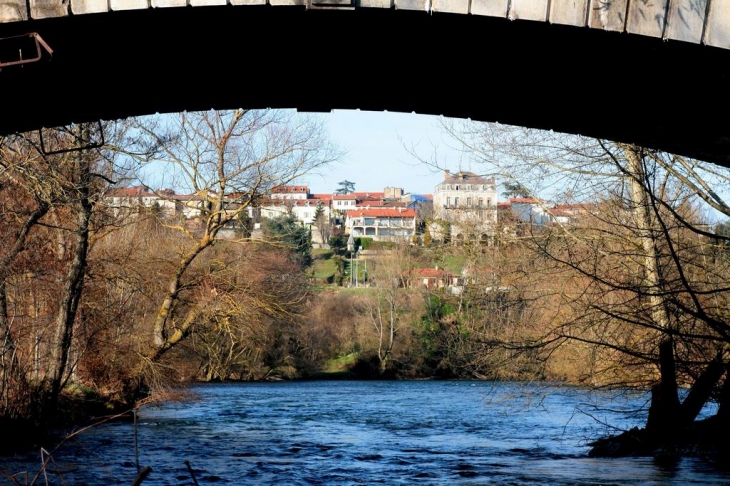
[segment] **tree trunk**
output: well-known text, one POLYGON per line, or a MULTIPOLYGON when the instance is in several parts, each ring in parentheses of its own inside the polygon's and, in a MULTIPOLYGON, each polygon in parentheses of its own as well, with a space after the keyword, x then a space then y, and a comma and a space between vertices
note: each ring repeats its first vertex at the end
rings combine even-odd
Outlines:
POLYGON ((692 423, 696 418, 710 397, 713 390, 716 384, 722 376, 725 370, 725 366, 723 362, 721 351, 706 367, 702 374, 696 380, 691 388, 690 392, 681 405, 681 417, 683 422, 687 424, 692 423))
POLYGON ((717 414, 721 427, 725 430, 730 430, 730 378, 730 362, 725 365, 725 380, 721 389, 719 402, 719 406, 717 414))
POLYGON ((154 348, 148 356, 156 356, 152 359, 155 360, 162 356, 167 349, 163 349, 168 345, 168 334, 167 323, 171 316, 171 312, 178 301, 179 295, 182 285, 182 277, 199 254, 212 244, 213 240, 207 233, 201 239, 195 247, 182 258, 175 272, 168 285, 168 291, 158 311, 153 328, 153 340, 154 348))
POLYGON ((76 210, 77 227, 73 234, 74 252, 64 280, 56 321, 54 339, 51 346, 50 381, 50 406, 54 407, 64 383, 73 336, 73 328, 82 293, 86 267, 88 262, 89 238, 89 228, 93 207, 89 197, 90 190, 91 168, 89 160, 84 154, 80 154, 77 161, 78 165, 79 185, 77 197, 79 206, 76 210))
POLYGON ((656 224, 653 219, 647 194, 648 182, 640 151, 636 146, 621 144, 628 163, 635 224, 644 253, 644 290, 648 295, 649 309, 653 322, 663 335, 659 344, 660 382, 652 388, 652 400, 647 421, 647 428, 659 434, 670 431, 665 427, 678 422, 680 407, 677 391, 675 368, 669 316, 664 298, 660 295, 663 284, 663 280, 656 241, 656 224))
POLYGON ((646 428, 653 436, 661 438, 668 438, 672 435, 679 424, 680 404, 678 396, 675 371, 675 365, 672 340, 668 338, 660 343, 659 350, 661 381, 652 387, 651 394, 651 401, 646 428))

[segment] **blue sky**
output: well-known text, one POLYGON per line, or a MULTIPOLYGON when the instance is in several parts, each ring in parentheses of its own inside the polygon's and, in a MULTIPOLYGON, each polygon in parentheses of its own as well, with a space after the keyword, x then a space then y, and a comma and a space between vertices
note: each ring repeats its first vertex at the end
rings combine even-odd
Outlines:
POLYGON ((434 159, 450 170, 458 170, 462 155, 452 148, 437 126, 437 117, 407 113, 355 111, 351 110, 336 110, 330 113, 313 115, 323 117, 328 126, 330 138, 347 152, 340 163, 330 165, 320 175, 313 175, 303 182, 308 185, 312 193, 331 193, 340 187, 338 183, 345 180, 355 182, 355 191, 367 191, 380 192, 386 187, 399 187, 408 192, 419 194, 432 194, 435 186, 443 180, 443 171, 426 165, 405 148, 413 149, 422 158, 428 160, 434 159))
MULTIPOLYGON (((332 193, 340 187, 338 183, 345 180, 355 183, 355 191, 382 192, 385 187, 398 187, 413 194, 432 194, 436 185, 443 181, 444 175, 443 170, 431 167, 421 160, 435 161, 442 167, 454 172, 462 168, 469 170, 466 164, 460 163, 464 156, 450 146, 447 137, 443 136, 438 126, 438 118, 430 115, 420 115, 413 113, 377 112, 350 110, 335 110, 329 113, 305 113, 304 116, 321 117, 325 123, 331 140, 346 152, 340 161, 328 165, 317 174, 313 174, 295 183, 307 185, 312 193, 332 193), (408 150, 418 155, 422 160, 408 150)), ((155 187, 174 187, 174 182, 167 173, 161 172, 156 164, 149 164, 139 173, 142 183, 155 187)), ((176 190, 185 192, 185 188, 176 190)))

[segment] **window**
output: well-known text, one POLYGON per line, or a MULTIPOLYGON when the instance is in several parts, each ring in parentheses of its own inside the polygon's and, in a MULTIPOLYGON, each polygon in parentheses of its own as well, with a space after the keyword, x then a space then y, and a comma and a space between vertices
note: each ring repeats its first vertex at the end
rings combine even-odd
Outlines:
POLYGON ((455 199, 454 203, 455 207, 458 207, 459 205, 459 197, 455 197, 455 199))
POLYGON ((467 207, 472 207, 472 199, 471 197, 467 197, 467 207))
POLYGON ((487 201, 487 207, 491 207, 491 199, 488 198, 487 201))
POLYGON ((451 206, 451 199, 452 198, 448 197, 446 199, 446 206, 449 207, 451 206))
POLYGON ((478 201, 478 207, 483 207, 483 202, 484 204, 483 198, 479 198, 478 201))
POLYGON ((458 192, 459 188, 459 185, 456 185, 455 187, 455 191, 456 189, 458 192))

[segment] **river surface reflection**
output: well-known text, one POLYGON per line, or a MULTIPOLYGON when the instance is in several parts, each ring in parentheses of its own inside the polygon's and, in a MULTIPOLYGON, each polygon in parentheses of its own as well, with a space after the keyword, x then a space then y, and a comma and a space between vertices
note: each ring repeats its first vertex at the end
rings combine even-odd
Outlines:
MULTIPOLYGON (((143 486, 194 484, 186 460, 199 484, 304 485, 342 485, 541 484, 609 485, 614 484, 730 484, 730 474, 698 459, 684 459, 671 465, 657 463, 651 458, 596 459, 587 457, 589 441, 612 431, 602 421, 625 428, 643 423, 643 414, 614 414, 641 406, 646 397, 591 393, 581 388, 545 387, 466 381, 392 381, 334 382, 301 382, 195 385, 195 400, 143 407, 138 413, 137 434, 139 465, 153 468, 143 486)), ((128 421, 98 425, 73 438, 52 454, 53 462, 48 471, 47 484, 131 485, 137 473, 134 443, 134 425, 128 421)), ((0 470, 29 473, 17 476, 19 484, 30 484, 40 462, 40 455, 0 459, 0 470)), ((35 484, 46 484, 45 476, 35 484)), ((7 478, 3 484, 15 484, 7 478)))

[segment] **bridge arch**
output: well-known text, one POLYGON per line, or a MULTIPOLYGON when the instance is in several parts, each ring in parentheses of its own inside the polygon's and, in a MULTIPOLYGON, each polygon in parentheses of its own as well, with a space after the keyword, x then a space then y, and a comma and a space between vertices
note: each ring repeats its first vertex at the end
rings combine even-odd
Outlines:
POLYGON ((636 19, 649 12, 630 0, 619 2, 624 10, 601 10, 600 4, 586 1, 579 15, 568 14, 563 0, 513 0, 501 14, 488 13, 486 0, 290 0, 185 0, 179 7, 176 0, 83 0, 67 2, 52 0, 12 0, 17 18, 12 18, 5 3, 0 18, 0 63, 12 64, 19 42, 42 42, 38 62, 0 66, 0 87, 4 93, 0 134, 78 122, 187 110, 241 107, 295 108, 301 111, 328 111, 335 109, 412 112, 512 124, 631 142, 730 166, 730 97, 727 93, 730 64, 730 23, 725 21, 722 5, 730 0, 693 3, 666 0, 645 25, 636 19))

